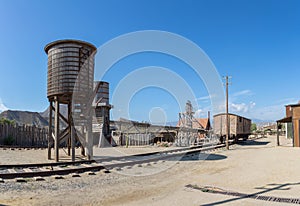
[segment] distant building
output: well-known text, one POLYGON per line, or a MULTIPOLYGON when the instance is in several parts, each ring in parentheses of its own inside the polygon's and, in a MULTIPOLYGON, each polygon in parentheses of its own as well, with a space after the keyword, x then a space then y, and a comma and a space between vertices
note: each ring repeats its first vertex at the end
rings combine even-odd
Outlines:
POLYGON ((129 146, 139 146, 153 144, 159 142, 157 141, 163 142, 167 141, 168 142, 174 142, 177 136, 179 128, 177 127, 161 125, 153 125, 149 123, 143 122, 134 121, 122 118, 118 119, 120 120, 110 121, 111 135, 112 135, 113 145, 126 145, 126 141, 129 146))
POLYGON ((275 131, 277 130, 277 126, 276 123, 271 123, 273 124, 269 123, 271 124, 261 127, 261 131, 269 132, 268 131, 270 132, 275 131))
MULTIPOLYGON (((211 126, 210 119, 208 118, 193 118, 192 121, 192 128, 195 129, 199 129, 208 130, 206 131, 211 130, 211 126)), ((185 126, 184 119, 180 119, 182 120, 179 120, 176 126, 179 127, 183 126, 184 124, 185 126)))
MULTIPOLYGON (((284 119, 277 120, 277 130, 281 129, 281 125, 282 123, 286 123, 286 133, 287 137, 291 137, 293 140, 293 146, 296 147, 300 147, 300 103, 296 104, 286 105, 286 117, 282 118, 284 119)), ((279 137, 278 139, 278 145, 279 143, 279 137)))
MULTIPOLYGON (((190 125, 192 126, 191 129, 197 130, 197 139, 199 139, 199 140, 206 137, 208 133, 212 128, 211 127, 210 118, 193 118, 191 121, 192 124, 190 125)), ((186 125, 184 121, 184 119, 180 119, 177 124, 176 127, 185 127, 186 125)))

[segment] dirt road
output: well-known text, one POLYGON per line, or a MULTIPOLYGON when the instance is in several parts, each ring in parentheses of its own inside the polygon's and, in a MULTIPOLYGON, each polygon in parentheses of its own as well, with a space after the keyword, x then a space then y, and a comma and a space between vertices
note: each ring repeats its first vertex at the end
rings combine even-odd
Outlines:
POLYGON ((180 161, 169 161, 152 165, 145 165, 141 168, 136 167, 125 169, 120 172, 114 172, 106 174, 100 172, 93 177, 83 173, 80 178, 74 178, 67 176, 62 180, 56 180, 49 178, 42 182, 29 181, 25 183, 16 183, 10 180, 0 184, 0 204, 7 205, 173 205, 282 205, 282 203, 270 202, 208 193, 184 187, 189 184, 200 186, 213 186, 227 190, 250 194, 257 193, 270 196, 296 198, 300 198, 300 149, 291 147, 290 142, 283 137, 281 139, 283 146, 277 147, 275 141, 276 137, 272 136, 267 138, 232 146, 229 151, 220 150, 207 156, 206 160, 192 159, 187 159, 180 161), (170 165, 156 174, 154 169, 166 164, 170 165), (125 170, 132 171, 139 170, 138 176, 130 175, 124 175, 125 173, 134 174, 125 170), (151 173, 148 171, 154 171, 149 175, 142 175, 151 173))

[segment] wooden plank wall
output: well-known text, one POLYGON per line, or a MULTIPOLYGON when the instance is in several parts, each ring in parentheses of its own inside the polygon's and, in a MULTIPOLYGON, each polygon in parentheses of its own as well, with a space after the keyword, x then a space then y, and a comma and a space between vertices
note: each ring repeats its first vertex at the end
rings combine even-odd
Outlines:
POLYGON ((293 124, 294 138, 293 143, 294 147, 300 147, 299 134, 300 127, 299 126, 299 120, 295 119, 294 121, 293 119, 293 124))
POLYGON ((292 114, 293 129, 294 135, 294 147, 300 147, 300 108, 298 105, 297 107, 293 107, 292 114))
POLYGON ((13 144, 14 146, 27 147, 46 147, 48 143, 48 127, 43 128, 39 128, 35 126, 20 125, 0 124, 0 145, 4 145, 4 143, 5 139, 9 137, 13 139, 13 144))

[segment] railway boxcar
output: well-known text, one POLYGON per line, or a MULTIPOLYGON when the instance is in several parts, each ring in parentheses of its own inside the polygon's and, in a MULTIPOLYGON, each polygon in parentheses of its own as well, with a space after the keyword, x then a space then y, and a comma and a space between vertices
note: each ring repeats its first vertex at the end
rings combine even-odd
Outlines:
MULTIPOLYGON (((240 138, 247 139, 248 137, 251 133, 251 120, 247 118, 237 115, 229 113, 230 125, 230 139, 234 139, 237 140, 240 138)), ((214 127, 213 129, 215 134, 219 136, 221 139, 225 137, 226 137, 226 113, 222 113, 220 114, 214 115, 214 127)))

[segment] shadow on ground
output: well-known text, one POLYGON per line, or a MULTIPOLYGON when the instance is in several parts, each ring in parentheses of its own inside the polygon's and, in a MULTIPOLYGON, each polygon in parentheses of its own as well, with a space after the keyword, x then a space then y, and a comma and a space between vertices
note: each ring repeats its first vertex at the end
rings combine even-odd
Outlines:
POLYGON ((187 156, 181 157, 183 158, 179 161, 197 161, 202 160, 211 161, 222 160, 227 158, 228 157, 223 155, 217 154, 212 154, 201 153, 197 154, 194 154, 196 155, 189 157, 191 156, 187 156))
POLYGON ((269 144, 271 142, 269 141, 261 141, 249 140, 245 140, 247 141, 242 141, 237 143, 238 145, 243 146, 264 146, 269 144))
MULTIPOLYGON (((300 185, 300 182, 295 182, 297 183, 286 183, 280 184, 274 183, 265 185, 265 186, 253 188, 256 189, 261 190, 261 191, 254 193, 245 195, 240 197, 236 197, 220 201, 216 202, 208 203, 209 204, 204 204, 201 206, 208 206, 219 205, 223 205, 223 204, 250 198, 255 196, 259 196, 271 191, 280 190, 286 191, 291 189, 290 185, 291 186, 300 185)), ((274 202, 278 202, 280 204, 278 200, 283 199, 285 198, 278 197, 274 197, 275 198, 269 198, 269 200, 267 200, 268 198, 262 200, 269 201, 273 199, 274 202)), ((264 203, 259 200, 256 201, 260 201, 256 204, 264 203)), ((298 199, 296 199, 295 200, 298 204, 298 199)), ((271 197, 273 196, 265 196, 267 197, 271 197)), ((202 190, 202 192, 206 192, 204 191, 202 190)), ((213 194, 212 192, 211 194, 213 194)), ((293 199, 292 197, 291 199, 293 199)))

